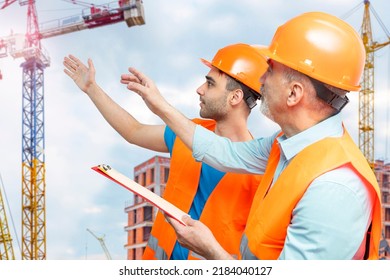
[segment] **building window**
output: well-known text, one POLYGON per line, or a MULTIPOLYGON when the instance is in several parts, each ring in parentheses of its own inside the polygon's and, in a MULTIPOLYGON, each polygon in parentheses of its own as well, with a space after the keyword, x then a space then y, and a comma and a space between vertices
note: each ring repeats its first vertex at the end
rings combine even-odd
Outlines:
POLYGON ((385 185, 390 183, 389 179, 389 175, 385 174, 383 176, 383 182, 385 186, 386 188, 387 186, 385 185))
POLYGON ((138 243, 135 241, 137 240, 136 235, 136 229, 134 229, 133 232, 133 244, 134 244, 138 243))
POLYGON ((390 221, 390 208, 386 208, 385 211, 385 221, 390 221))
POLYGON ((145 226, 147 227, 143 227, 143 241, 148 241, 148 240, 150 236, 151 228, 150 226, 145 226))
POLYGON ((155 182, 155 177, 154 179, 155 175, 155 170, 153 167, 150 171, 150 182, 153 183, 155 182))
POLYGON ((145 206, 144 209, 144 221, 152 221, 152 216, 153 210, 152 206, 145 206))
POLYGON ((137 222, 137 212, 136 208, 133 212, 133 223, 136 224, 137 222))
POLYGON ((386 239, 390 239, 390 227, 388 226, 386 226, 385 229, 385 237, 386 239))
POLYGON ((171 169, 167 168, 164 168, 164 182, 165 184, 168 180, 169 174, 169 170, 171 169))

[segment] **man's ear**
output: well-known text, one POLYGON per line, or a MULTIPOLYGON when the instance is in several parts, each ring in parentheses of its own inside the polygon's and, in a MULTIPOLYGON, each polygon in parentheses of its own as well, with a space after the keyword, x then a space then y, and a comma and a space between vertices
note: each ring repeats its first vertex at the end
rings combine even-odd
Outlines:
POLYGON ((294 106, 298 104, 302 99, 303 98, 304 88, 303 84, 299 83, 300 82, 296 82, 292 84, 290 88, 290 92, 287 98, 287 106, 294 106))
POLYGON ((236 105, 240 103, 243 99, 244 98, 244 94, 242 90, 243 89, 236 89, 231 92, 230 98, 229 102, 230 100, 231 105, 236 105))

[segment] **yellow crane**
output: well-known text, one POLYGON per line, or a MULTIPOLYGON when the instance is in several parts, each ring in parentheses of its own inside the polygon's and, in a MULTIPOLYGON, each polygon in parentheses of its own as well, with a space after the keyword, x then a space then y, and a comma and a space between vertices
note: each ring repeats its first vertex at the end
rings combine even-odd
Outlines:
POLYGON ((91 233, 91 235, 93 235, 99 242, 108 260, 111 260, 112 259, 110 254, 105 244, 104 239, 104 235, 101 237, 99 237, 89 229, 87 227, 87 231, 91 233))
MULTIPOLYGON (((361 28, 361 34, 366 53, 366 58, 361 87, 359 94, 359 148, 363 153, 373 170, 375 169, 374 152, 374 83, 374 52, 390 44, 390 35, 386 28, 375 11, 371 6, 369 0, 364 0, 364 11, 363 20, 361 28), (382 28, 386 33, 388 40, 384 42, 380 43, 373 40, 373 37, 371 24, 370 11, 372 11, 382 28)), ((383 235, 380 244, 380 254, 390 253, 388 242, 383 235)))
POLYGON ((374 168, 374 64, 374 52, 390 44, 390 40, 389 32, 386 32, 389 39, 385 42, 379 43, 373 40, 370 15, 370 10, 372 11, 384 30, 386 31, 386 29, 379 17, 371 6, 369 0, 364 0, 364 9, 363 22, 361 28, 361 35, 366 51, 366 58, 362 82, 361 85, 361 89, 359 93, 359 147, 368 161, 372 168, 374 168))
POLYGON ((2 191, 2 187, 4 190, 4 187, 1 175, 0 176, 0 184, 1 182, 0 191, 0 260, 14 260, 15 258, 12 242, 12 240, 8 225, 7 216, 6 217, 5 204, 3 198, 2 191))

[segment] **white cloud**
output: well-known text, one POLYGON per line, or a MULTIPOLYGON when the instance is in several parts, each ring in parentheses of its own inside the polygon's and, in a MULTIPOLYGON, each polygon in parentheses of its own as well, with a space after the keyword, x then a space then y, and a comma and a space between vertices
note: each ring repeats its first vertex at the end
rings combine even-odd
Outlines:
POLYGON ((85 213, 90 214, 98 214, 102 212, 102 208, 94 206, 91 207, 87 208, 84 209, 84 211, 85 213))

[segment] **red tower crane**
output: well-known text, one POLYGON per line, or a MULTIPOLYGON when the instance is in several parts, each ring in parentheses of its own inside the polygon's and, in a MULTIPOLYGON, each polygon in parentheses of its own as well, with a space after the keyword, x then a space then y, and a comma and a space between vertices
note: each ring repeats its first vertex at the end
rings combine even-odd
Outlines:
MULTIPOLYGON (((82 30, 89 29, 125 21, 128 27, 145 24, 142 0, 120 0, 101 5, 89 4, 85 2, 73 0, 66 1, 74 4, 78 4, 91 7, 88 9, 84 9, 81 14, 55 20, 39 25, 35 4, 35 0, 18 0, 20 6, 28 5, 27 16, 27 34, 12 34, 0 38, 0 58, 10 55, 14 58, 25 58, 21 66, 23 70, 22 87, 22 221, 22 259, 35 260, 46 259, 46 239, 45 174, 44 107, 44 69, 50 65, 50 59, 47 53, 41 45, 41 39, 47 38, 82 30)), ((0 10, 16 2, 16 0, 0 1, 0 10)), ((0 71, 0 80, 2 76, 0 71)))

